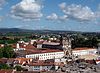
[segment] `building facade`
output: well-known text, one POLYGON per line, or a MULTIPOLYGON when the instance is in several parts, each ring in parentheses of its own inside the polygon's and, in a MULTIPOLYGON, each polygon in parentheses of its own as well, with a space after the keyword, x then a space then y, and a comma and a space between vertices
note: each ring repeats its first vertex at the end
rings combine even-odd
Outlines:
POLYGON ((64 52, 62 51, 58 51, 52 52, 54 51, 51 52, 47 51, 43 53, 39 53, 31 54, 26 55, 26 58, 30 58, 42 60, 53 59, 58 58, 62 58, 64 56, 64 52))
POLYGON ((97 49, 93 48, 75 48, 72 52, 74 56, 78 56, 87 55, 93 55, 97 54, 98 50, 97 52, 97 49))

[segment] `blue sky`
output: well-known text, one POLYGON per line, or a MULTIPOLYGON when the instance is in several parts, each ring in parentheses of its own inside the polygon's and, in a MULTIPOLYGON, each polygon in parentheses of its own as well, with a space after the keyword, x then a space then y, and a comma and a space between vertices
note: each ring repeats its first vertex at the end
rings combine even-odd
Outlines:
POLYGON ((42 29, 59 30, 64 30, 81 31, 98 32, 100 32, 100 0, 0 0, 0 28, 15 28, 32 29, 42 29))

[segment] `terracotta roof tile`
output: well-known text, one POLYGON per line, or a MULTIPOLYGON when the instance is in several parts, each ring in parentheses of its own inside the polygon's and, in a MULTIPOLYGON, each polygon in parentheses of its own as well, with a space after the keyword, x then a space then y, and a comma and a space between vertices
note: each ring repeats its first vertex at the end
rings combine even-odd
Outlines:
POLYGON ((0 61, 0 63, 6 63, 7 62, 7 58, 1 58, 0 61))
POLYGON ((13 73, 39 73, 39 71, 16 71, 13 73))
POLYGON ((12 73, 14 71, 12 70, 0 70, 0 73, 12 73))
POLYGON ((57 52, 64 52, 62 50, 52 49, 36 49, 32 50, 26 50, 32 52, 28 54, 35 54, 44 53, 57 52))
POLYGON ((37 47, 32 46, 34 45, 29 44, 28 45, 27 44, 25 48, 28 49, 33 49, 37 47))
POLYGON ((16 58, 15 61, 19 61, 20 64, 23 64, 23 62, 30 61, 31 63, 32 59, 30 58, 16 58))
POLYGON ((96 48, 76 48, 74 49, 72 50, 85 50, 94 49, 96 48))

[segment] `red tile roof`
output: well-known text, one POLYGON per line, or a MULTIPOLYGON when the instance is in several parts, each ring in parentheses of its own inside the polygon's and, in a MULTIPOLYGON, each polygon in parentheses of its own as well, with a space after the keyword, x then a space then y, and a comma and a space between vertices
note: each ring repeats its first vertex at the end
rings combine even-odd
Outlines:
POLYGON ((1 58, 0 61, 0 63, 6 63, 7 62, 7 58, 1 58))
POLYGON ((88 48, 84 47, 86 48, 76 48, 72 50, 85 50, 94 49, 96 48, 88 48))
POLYGON ((13 73, 39 73, 41 71, 16 71, 13 73))
MULTIPOLYGON (((32 49, 37 48, 35 47, 31 44, 29 44, 27 45, 23 43, 19 43, 19 47, 22 48, 28 49, 32 49)), ((13 48, 17 48, 16 45, 17 44, 13 44, 11 45, 13 48)))
POLYGON ((100 60, 96 60, 96 62, 100 62, 100 60))
POLYGON ((39 44, 43 44, 44 41, 38 41, 35 43, 39 44))
POLYGON ((0 70, 0 73, 12 73, 14 71, 12 70, 0 70))
POLYGON ((45 63, 41 62, 43 63, 40 62, 38 63, 31 63, 27 65, 32 66, 50 66, 55 64, 53 63, 45 63))
POLYGON ((32 59, 30 58, 16 58, 15 61, 19 61, 21 65, 22 64, 24 63, 22 62, 30 61, 30 63, 32 59))
POLYGON ((37 47, 32 46, 34 45, 29 44, 27 45, 26 45, 25 49, 33 49, 37 47))
MULTIPOLYGON (((31 54, 34 54, 45 53, 58 52, 64 52, 62 50, 52 49, 36 49, 32 50, 26 50, 29 51, 31 52, 31 54)), ((29 54, 30 54, 30 53, 29 53, 29 54)))
POLYGON ((40 61, 39 59, 38 61, 27 64, 27 65, 32 66, 53 66, 54 65, 59 66, 63 66, 65 64, 63 63, 50 62, 42 61, 43 60, 40 61))
POLYGON ((60 45, 60 43, 50 42, 45 42, 42 44, 51 45, 60 45))

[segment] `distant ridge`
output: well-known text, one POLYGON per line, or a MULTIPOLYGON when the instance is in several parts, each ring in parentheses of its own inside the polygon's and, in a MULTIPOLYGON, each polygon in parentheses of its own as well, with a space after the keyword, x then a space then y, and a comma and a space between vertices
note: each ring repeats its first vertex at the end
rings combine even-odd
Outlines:
POLYGON ((100 32, 87 32, 77 31, 73 31, 61 30, 46 30, 48 29, 44 30, 36 30, 26 29, 14 28, 0 28, 0 33, 5 33, 14 32, 12 33, 21 32, 26 32, 39 33, 100 33, 100 32))
POLYGON ((15 32, 32 32, 32 30, 23 29, 17 28, 0 28, 0 32, 2 33, 15 32))

